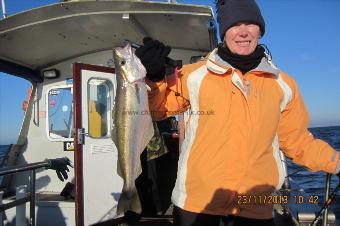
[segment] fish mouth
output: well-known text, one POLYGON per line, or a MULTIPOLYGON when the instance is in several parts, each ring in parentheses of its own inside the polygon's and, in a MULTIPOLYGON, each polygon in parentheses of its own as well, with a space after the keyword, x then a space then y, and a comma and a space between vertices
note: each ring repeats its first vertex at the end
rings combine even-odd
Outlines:
POLYGON ((119 48, 115 48, 114 51, 114 55, 118 56, 116 57, 119 58, 124 58, 124 57, 126 54, 123 48, 117 47, 119 48))

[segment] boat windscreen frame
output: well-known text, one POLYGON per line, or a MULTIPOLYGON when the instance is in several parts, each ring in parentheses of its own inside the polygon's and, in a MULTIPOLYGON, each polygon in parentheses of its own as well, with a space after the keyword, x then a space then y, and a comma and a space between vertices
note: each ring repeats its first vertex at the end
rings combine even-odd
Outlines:
POLYGON ((34 70, 30 68, 11 62, 6 60, 0 59, 0 72, 2 72, 8 74, 26 79, 32 82, 42 83, 44 80, 39 70, 34 70))

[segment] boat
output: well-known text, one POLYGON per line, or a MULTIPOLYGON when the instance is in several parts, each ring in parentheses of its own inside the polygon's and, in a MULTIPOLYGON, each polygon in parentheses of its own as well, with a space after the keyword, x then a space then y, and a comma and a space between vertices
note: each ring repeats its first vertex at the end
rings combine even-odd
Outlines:
MULTIPOLYGON (((25 104, 24 118, 17 143, 10 147, 2 173, 1 189, 3 193, 1 208, 4 214, 0 222, 6 225, 49 225, 58 226, 111 225, 126 224, 127 218, 116 213, 117 203, 121 192, 123 181, 116 172, 117 164, 117 150, 110 136, 111 113, 116 87, 115 73, 112 67, 112 51, 114 47, 122 46, 128 41, 132 43, 141 44, 144 37, 148 36, 162 41, 172 47, 171 58, 178 59, 187 64, 199 59, 217 46, 216 27, 213 10, 210 6, 198 5, 180 4, 173 0, 169 2, 132 0, 69 0, 24 11, 0 20, 0 71, 9 74, 23 78, 31 82, 32 86, 25 104), (74 163, 75 169, 70 171, 67 183, 59 180, 53 170, 46 170, 46 159, 55 159, 67 156, 74 163), (189 31, 191 35, 182 35, 189 31)), ((170 202, 171 184, 156 195, 152 193, 158 188, 150 187, 155 210, 151 211, 148 197, 142 198, 143 215, 130 225, 171 225, 171 206, 170 202)), ((278 204, 275 208, 275 220, 278 225, 299 225, 298 215, 291 212, 292 206, 278 204)), ((167 145, 174 149, 168 158, 176 159, 178 151, 178 141, 173 142, 169 138, 167 145)), ((158 126, 163 134, 167 134, 173 122, 160 122, 158 126)), ((172 164, 172 183, 178 165, 172 164)), ((149 160, 144 167, 147 171, 154 166, 149 160)), ((147 187, 147 183, 141 182, 141 189, 147 187)), ((168 176, 170 172, 162 172, 168 176)))

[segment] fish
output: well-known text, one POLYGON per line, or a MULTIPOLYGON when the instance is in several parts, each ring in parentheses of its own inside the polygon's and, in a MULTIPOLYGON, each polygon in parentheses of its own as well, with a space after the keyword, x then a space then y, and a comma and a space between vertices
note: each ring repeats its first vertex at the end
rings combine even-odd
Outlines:
POLYGON ((125 47, 116 47, 113 52, 113 57, 115 68, 117 86, 114 104, 113 113, 112 139, 117 147, 118 153, 118 162, 117 167, 118 173, 123 179, 124 183, 117 207, 117 214, 125 213, 129 211, 139 214, 141 213, 141 204, 135 184, 135 180, 141 173, 140 155, 154 135, 154 129, 152 119, 149 110, 147 88, 145 81, 146 74, 146 70, 138 57, 135 55, 130 43, 126 43, 125 47))

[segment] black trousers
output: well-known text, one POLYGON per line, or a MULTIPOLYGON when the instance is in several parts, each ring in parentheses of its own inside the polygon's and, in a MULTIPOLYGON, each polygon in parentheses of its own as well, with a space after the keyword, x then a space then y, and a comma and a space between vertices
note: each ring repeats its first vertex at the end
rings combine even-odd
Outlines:
POLYGON ((235 216, 226 216, 228 217, 206 214, 189 212, 174 206, 173 213, 173 218, 174 226, 219 226, 222 221, 224 226, 275 226, 274 219, 264 219, 266 220, 258 219, 252 219, 243 217, 235 216))

